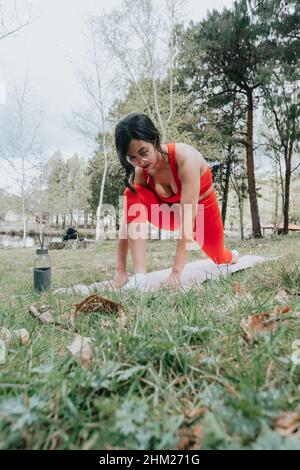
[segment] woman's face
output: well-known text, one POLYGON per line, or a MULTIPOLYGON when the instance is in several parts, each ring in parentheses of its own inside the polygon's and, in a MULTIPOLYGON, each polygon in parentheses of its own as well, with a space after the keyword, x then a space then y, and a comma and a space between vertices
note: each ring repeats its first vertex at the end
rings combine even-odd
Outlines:
POLYGON ((158 152, 152 143, 141 140, 136 140, 131 140, 127 150, 127 161, 134 166, 138 166, 140 167, 149 169, 154 167, 158 161, 158 152))

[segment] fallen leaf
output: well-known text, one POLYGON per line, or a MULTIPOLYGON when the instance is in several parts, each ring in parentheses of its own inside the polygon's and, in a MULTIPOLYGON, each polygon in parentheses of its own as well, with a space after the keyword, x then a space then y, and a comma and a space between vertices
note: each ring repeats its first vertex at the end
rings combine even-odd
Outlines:
POLYGON ((13 334, 12 336, 12 331, 4 327, 3 326, 0 330, 0 339, 6 343, 6 344, 10 344, 12 342, 13 334))
POLYGON ((184 427, 179 430, 177 434, 178 439, 180 436, 180 440, 176 446, 176 450, 196 450, 201 448, 200 444, 202 437, 203 434, 202 429, 200 425, 196 425, 192 427, 184 427))
POLYGON ((284 306, 276 305, 273 312, 273 316, 276 317, 277 317, 285 313, 291 312, 292 308, 290 304, 284 306))
POLYGON ((59 356, 64 356, 65 352, 65 347, 62 346, 58 351, 57 354, 59 356))
POLYGON ((13 341, 14 337, 19 339, 22 343, 23 344, 28 344, 29 342, 30 335, 28 331, 24 328, 16 330, 10 330, 6 328, 2 327, 0 330, 0 337, 6 344, 7 345, 11 343, 13 341))
POLYGON ((286 290, 281 289, 277 294, 275 298, 277 302, 282 303, 284 303, 288 301, 289 299, 289 295, 286 290))
POLYGON ((202 407, 195 407, 197 408, 193 408, 184 411, 185 415, 188 419, 192 421, 199 417, 203 416, 203 415, 207 409, 208 408, 202 407))
POLYGON ((240 325, 244 333, 247 340, 251 342, 256 340, 260 336, 265 336, 269 335, 275 331, 276 325, 274 318, 268 313, 265 312, 263 313, 251 315, 247 318, 241 320, 240 325))
POLYGON ((93 350, 91 344, 91 337, 85 337, 78 335, 76 335, 73 341, 67 348, 76 359, 82 366, 87 368, 91 366, 93 361, 93 350))
POLYGON ((296 350, 300 348, 300 340, 294 340, 292 344, 292 350, 296 350))
POLYGON ((109 313, 115 312, 119 314, 119 322, 120 326, 125 326, 126 318, 125 309, 123 305, 115 302, 107 298, 98 295, 92 294, 84 299, 79 303, 74 304, 72 310, 70 314, 70 321, 74 327, 75 321, 79 312, 90 313, 98 312, 109 313))
POLYGON ((25 329, 24 328, 17 330, 13 330, 13 334, 18 338, 19 338, 24 345, 28 344, 30 340, 30 335, 28 331, 25 329))
POLYGON ((29 308, 29 313, 33 316, 39 319, 42 323, 49 324, 55 323, 55 320, 53 315, 53 311, 51 306, 38 303, 34 304, 32 304, 29 308))
POLYGON ((279 433, 280 435, 285 437, 292 434, 295 435, 295 434, 300 435, 300 406, 296 411, 292 412, 281 412, 274 420, 274 427, 275 431, 279 433))
POLYGON ((245 292, 240 283, 241 282, 234 282, 232 286, 235 293, 235 294, 240 295, 244 295, 245 293, 245 292))

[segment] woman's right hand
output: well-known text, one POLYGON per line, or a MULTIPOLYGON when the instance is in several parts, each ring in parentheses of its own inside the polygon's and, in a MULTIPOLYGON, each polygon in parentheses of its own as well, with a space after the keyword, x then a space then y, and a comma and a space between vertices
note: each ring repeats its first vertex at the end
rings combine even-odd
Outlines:
POLYGON ((126 271, 122 272, 119 272, 117 271, 114 278, 112 282, 112 286, 115 288, 120 288, 126 284, 129 278, 128 274, 126 271))

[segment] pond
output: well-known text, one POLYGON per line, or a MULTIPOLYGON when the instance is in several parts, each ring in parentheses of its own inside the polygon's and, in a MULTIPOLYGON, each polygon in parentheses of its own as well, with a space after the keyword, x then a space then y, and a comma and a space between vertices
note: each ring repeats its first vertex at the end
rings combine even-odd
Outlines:
MULTIPOLYGON (((22 248, 23 246, 23 238, 19 236, 4 235, 0 235, 0 249, 11 248, 22 248)), ((34 248, 32 247, 38 246, 38 241, 37 237, 31 236, 27 236, 25 242, 25 247, 28 248, 34 248)), ((51 237, 51 241, 55 242, 58 241, 62 241, 61 237, 51 237)), ((44 242, 46 242, 46 247, 47 245, 49 240, 48 239, 44 242)))

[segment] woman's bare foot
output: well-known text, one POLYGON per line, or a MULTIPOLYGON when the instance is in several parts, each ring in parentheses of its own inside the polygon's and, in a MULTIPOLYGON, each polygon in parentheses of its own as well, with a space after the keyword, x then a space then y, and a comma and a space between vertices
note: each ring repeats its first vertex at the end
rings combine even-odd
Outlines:
POLYGON ((129 277, 127 272, 117 272, 111 284, 112 284, 113 288, 120 288, 124 286, 127 282, 129 278, 129 277))
POLYGON ((238 262, 239 258, 239 254, 237 250, 232 250, 232 260, 231 264, 236 264, 238 262))

